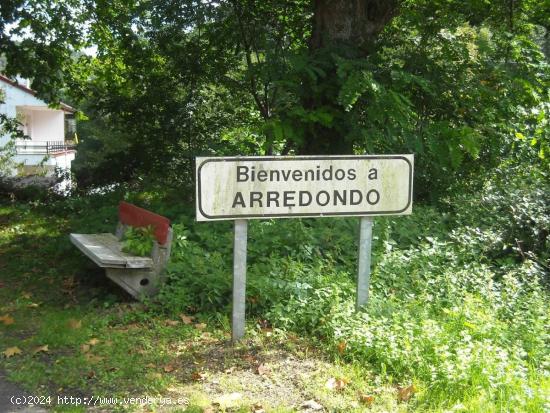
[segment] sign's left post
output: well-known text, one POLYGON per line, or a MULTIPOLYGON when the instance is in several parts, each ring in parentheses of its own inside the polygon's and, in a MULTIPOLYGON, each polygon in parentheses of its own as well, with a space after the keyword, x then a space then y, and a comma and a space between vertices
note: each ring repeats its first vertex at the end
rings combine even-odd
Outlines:
POLYGON ((248 221, 243 219, 234 220, 234 245, 233 268, 233 292, 232 315, 232 342, 235 343, 243 337, 245 332, 245 308, 246 290, 247 246, 247 233, 248 221))

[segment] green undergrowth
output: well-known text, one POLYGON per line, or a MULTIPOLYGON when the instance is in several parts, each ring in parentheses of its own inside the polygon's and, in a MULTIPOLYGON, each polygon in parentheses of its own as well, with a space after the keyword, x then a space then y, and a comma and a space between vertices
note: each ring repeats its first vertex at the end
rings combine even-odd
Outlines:
MULTIPOLYGON (((23 353, 0 361, 10 378, 33 390, 71 394, 122 395, 164 394, 168 389, 186 382, 183 392, 193 399, 188 411, 200 411, 212 401, 192 376, 198 369, 244 392, 250 387, 239 374, 231 381, 223 373, 227 368, 249 364, 252 342, 266 350, 282 345, 289 354, 314 352, 329 364, 315 370, 313 382, 288 379, 298 393, 321 401, 329 411, 542 412, 549 410, 550 378, 548 273, 550 181, 545 173, 509 174, 504 170, 491 176, 483 187, 451 197, 436 207, 416 204, 412 216, 375 218, 370 302, 358 312, 355 308, 355 282, 359 222, 357 218, 270 220, 248 222, 247 335, 253 339, 218 362, 214 354, 227 351, 232 280, 232 222, 196 223, 192 207, 177 202, 177 197, 158 190, 70 198, 48 203, 7 203, 0 207, 0 315, 9 314, 16 322, 0 326, 2 349, 17 346, 23 353), (69 232, 113 232, 116 224, 116 205, 121 198, 171 218, 175 236, 166 282, 157 298, 138 305, 104 280, 103 274, 68 242, 69 232), (325 382, 331 376, 346 379, 346 390, 335 393, 326 389, 325 382), (181 323, 180 314, 196 317, 192 324, 181 323), (411 389, 405 397, 398 392, 404 388, 411 389), (34 352, 47 344, 48 350, 34 352)), ((275 394, 266 411, 295 411, 275 394)), ((242 401, 240 408, 249 411, 254 401, 242 401)))
MULTIPOLYGON (((472 230, 449 231, 444 224, 445 217, 431 209, 419 207, 414 217, 395 219, 376 219, 370 303, 359 312, 355 311, 355 270, 357 227, 355 220, 284 221, 251 223, 249 231, 249 257, 247 287, 248 318, 262 319, 276 329, 317 337, 326 351, 340 359, 372 369, 391 383, 402 384, 412 380, 422 391, 413 403, 420 410, 454 409, 458 411, 543 411, 550 390, 548 342, 548 297, 543 285, 543 273, 537 264, 528 260, 497 267, 476 251, 475 245, 466 241, 472 230), (423 235, 411 240, 413 228, 423 228, 423 235), (424 225, 430 218, 436 225, 424 225)), ((187 225, 176 225, 176 245, 169 271, 170 281, 161 294, 162 307, 175 311, 229 312, 231 292, 231 227, 226 224, 193 224, 187 221, 187 225)))
MULTIPOLYGON (((324 349, 335 358, 373 370, 388 383, 402 384, 412 381, 420 391, 411 403, 411 408, 421 410, 542 412, 549 408, 550 383, 548 274, 549 186, 546 174, 533 173, 529 180, 519 174, 509 175, 494 176, 478 194, 447 200, 453 207, 434 208, 417 206, 411 217, 377 218, 374 228, 373 266, 370 303, 364 308, 355 312, 355 279, 358 230, 358 219, 339 219, 255 221, 249 223, 247 291, 247 315, 280 330, 293 332, 318 339, 324 349)), ((201 311, 226 314, 230 311, 232 230, 230 223, 194 223, 191 217, 180 217, 175 224, 175 246, 168 272, 169 281, 161 293, 161 308, 170 311, 201 311)))

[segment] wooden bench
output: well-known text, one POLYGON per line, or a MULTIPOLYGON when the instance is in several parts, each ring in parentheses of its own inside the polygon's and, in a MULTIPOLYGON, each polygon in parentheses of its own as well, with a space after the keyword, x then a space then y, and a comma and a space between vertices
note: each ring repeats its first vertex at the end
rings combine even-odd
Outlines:
POLYGON ((119 221, 115 234, 108 233, 96 234, 70 234, 70 241, 100 267, 105 268, 107 276, 133 296, 138 299, 144 296, 151 296, 157 293, 162 279, 162 272, 169 260, 172 237, 172 231, 170 227, 170 221, 166 218, 126 202, 121 202, 119 206, 119 221), (145 227, 153 226, 155 238, 153 249, 150 257, 135 256, 121 251, 122 245, 121 241, 128 227, 145 227))

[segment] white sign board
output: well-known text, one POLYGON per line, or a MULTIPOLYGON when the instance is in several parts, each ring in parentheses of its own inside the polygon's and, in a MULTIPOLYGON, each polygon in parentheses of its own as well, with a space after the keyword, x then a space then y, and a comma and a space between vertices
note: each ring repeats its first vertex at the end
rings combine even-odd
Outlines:
POLYGON ((196 169, 197 221, 287 217, 392 215, 411 214, 412 207, 413 155, 371 155, 365 156, 317 156, 196 158, 196 169))

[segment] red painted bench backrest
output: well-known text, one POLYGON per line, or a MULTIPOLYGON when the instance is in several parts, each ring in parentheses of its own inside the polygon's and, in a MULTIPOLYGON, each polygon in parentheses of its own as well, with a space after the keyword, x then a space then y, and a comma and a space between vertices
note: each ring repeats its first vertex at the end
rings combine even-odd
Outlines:
POLYGON ((155 237, 159 244, 165 244, 167 240, 169 231, 170 222, 167 218, 123 201, 119 205, 119 221, 123 224, 135 227, 140 227, 153 226, 155 229, 155 237))

